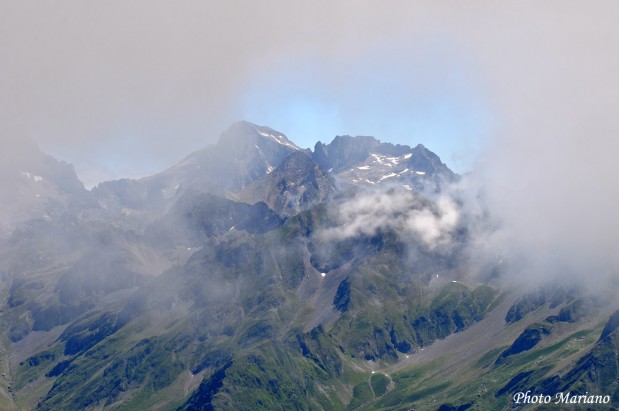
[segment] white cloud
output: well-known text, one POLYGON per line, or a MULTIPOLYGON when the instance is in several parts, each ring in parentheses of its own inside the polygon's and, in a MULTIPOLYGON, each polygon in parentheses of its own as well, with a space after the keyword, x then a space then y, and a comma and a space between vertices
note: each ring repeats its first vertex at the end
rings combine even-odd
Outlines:
POLYGON ((421 198, 419 194, 407 190, 396 188, 361 191, 341 202, 336 202, 336 209, 332 210, 336 225, 320 231, 318 235, 327 240, 339 240, 362 235, 371 236, 376 234, 380 231, 393 230, 405 236, 413 236, 419 239, 421 243, 430 248, 448 244, 454 231, 457 227, 459 220, 459 214, 457 206, 451 198, 445 195, 434 201, 421 198))

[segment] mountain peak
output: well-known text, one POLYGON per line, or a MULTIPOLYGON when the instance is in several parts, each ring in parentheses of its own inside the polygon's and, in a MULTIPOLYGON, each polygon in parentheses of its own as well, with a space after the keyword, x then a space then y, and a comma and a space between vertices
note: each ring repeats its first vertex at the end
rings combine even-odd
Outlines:
POLYGON ((316 144, 313 156, 316 161, 326 170, 333 169, 338 170, 346 168, 353 164, 361 162, 368 158, 370 152, 380 146, 380 142, 373 137, 361 136, 354 137, 346 135, 344 136, 336 136, 330 144, 324 144, 320 142, 316 144))
POLYGON ((216 144, 208 146, 192 153, 178 163, 162 173, 149 178, 149 184, 153 185, 155 193, 162 190, 173 197, 178 187, 190 188, 196 191, 226 192, 236 192, 272 171, 290 154, 302 150, 288 139, 284 134, 268 127, 258 125, 245 121, 237 121, 221 134, 216 144))
POLYGON ((423 144, 419 144, 412 149, 412 157, 409 161, 409 165, 416 170, 430 174, 442 172, 451 178, 455 176, 455 175, 441 160, 438 155, 427 149, 423 144))
POLYGON ((223 146, 234 146, 252 144, 261 146, 263 145, 258 143, 276 143, 290 148, 296 150, 302 149, 289 140, 283 133, 265 126, 260 126, 244 120, 234 122, 228 129, 221 134, 217 144, 223 146))

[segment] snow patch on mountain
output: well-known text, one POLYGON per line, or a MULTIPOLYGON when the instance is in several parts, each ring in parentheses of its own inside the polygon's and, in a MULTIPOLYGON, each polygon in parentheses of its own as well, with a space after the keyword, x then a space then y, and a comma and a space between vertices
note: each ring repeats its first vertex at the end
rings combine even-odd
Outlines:
POLYGON ((382 181, 388 178, 390 178, 398 175, 395 173, 391 173, 381 177, 379 181, 382 181))
POLYGON ((43 181, 43 177, 38 175, 34 175, 28 172, 21 172, 20 174, 25 177, 35 182, 39 182, 43 181))
POLYGON ((256 130, 258 131, 258 132, 261 136, 269 138, 282 145, 284 145, 294 149, 295 150, 301 150, 299 147, 289 141, 286 137, 281 134, 273 133, 268 132, 261 129, 256 130))

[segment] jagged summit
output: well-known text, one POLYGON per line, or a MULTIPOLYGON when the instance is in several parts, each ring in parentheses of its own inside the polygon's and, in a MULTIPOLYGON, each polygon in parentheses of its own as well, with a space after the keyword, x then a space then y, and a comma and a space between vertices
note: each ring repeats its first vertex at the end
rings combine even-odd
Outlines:
POLYGON ((412 149, 412 155, 409 160, 407 165, 411 168, 428 174, 443 173, 447 174, 452 179, 455 175, 441 160, 438 155, 428 149, 423 144, 419 144, 412 149))
MULTIPOLYGON (((264 187, 254 182, 265 179, 272 180, 276 177, 267 178, 271 173, 283 164, 288 157, 295 153, 304 154, 288 164, 302 165, 304 157, 308 156, 322 169, 317 171, 312 167, 296 169, 294 173, 287 167, 277 171, 277 177, 286 181, 306 181, 298 175, 300 169, 319 176, 318 180, 322 181, 326 174, 343 185, 399 184, 407 189, 439 191, 443 181, 451 181, 456 176, 436 155, 422 145, 412 148, 406 145, 384 143, 371 136, 336 136, 330 144, 316 143, 314 151, 302 149, 277 130, 245 121, 236 121, 220 135, 217 142, 192 153, 166 171, 137 181, 125 180, 103 183, 92 190, 95 195, 107 208, 121 212, 123 208, 138 209, 162 208, 184 191, 208 192, 235 198, 242 192, 245 199, 266 199, 257 187, 264 187)), ((294 206, 279 207, 278 211, 287 214, 304 208, 293 201, 294 206)), ((297 199, 301 188, 296 187, 288 195, 297 199)), ((323 194, 309 197, 324 198, 323 194)))
POLYGON ((275 143, 289 147, 296 150, 302 150, 292 142, 282 133, 269 127, 257 125, 244 120, 235 122, 225 131, 220 136, 217 145, 224 147, 232 148, 239 145, 256 144, 260 145, 263 144, 275 143))
POLYGON ((354 137, 346 135, 344 136, 336 136, 331 143, 327 144, 317 142, 314 149, 314 158, 324 169, 338 171, 349 166, 366 160, 370 152, 377 149, 381 145, 380 141, 373 137, 363 136, 354 137))
POLYGON ((342 184, 349 185, 359 185, 372 186, 378 184, 399 184, 409 190, 426 191, 440 191, 443 183, 453 181, 457 176, 442 162, 438 156, 420 144, 412 148, 407 145, 384 143, 374 137, 362 136, 353 137, 347 135, 335 137, 331 143, 325 144, 320 142, 316 143, 313 155, 314 160, 327 170, 335 175, 342 184))

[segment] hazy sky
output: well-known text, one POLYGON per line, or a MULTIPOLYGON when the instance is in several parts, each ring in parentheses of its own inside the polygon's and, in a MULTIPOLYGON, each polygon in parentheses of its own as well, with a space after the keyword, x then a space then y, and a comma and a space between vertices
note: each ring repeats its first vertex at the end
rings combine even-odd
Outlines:
MULTIPOLYGON (((536 145, 543 137, 530 135, 536 121, 542 119, 558 134, 557 124, 581 109, 595 111, 600 104, 610 116, 617 100, 618 3, 571 1, 460 2, 454 1, 173 1, 5 1, 0 2, 0 117, 2 138, 33 137, 46 151, 74 164, 87 186, 103 179, 137 176, 162 170, 193 150, 212 142, 233 120, 244 119, 278 129, 302 147, 312 147, 317 140, 328 142, 337 134, 374 135, 383 140, 414 145, 421 142, 440 155, 445 163, 460 172, 470 170, 478 154, 490 147, 515 144, 514 150, 527 150, 526 140, 536 145)), ((563 150, 555 135, 543 149, 563 150)))

